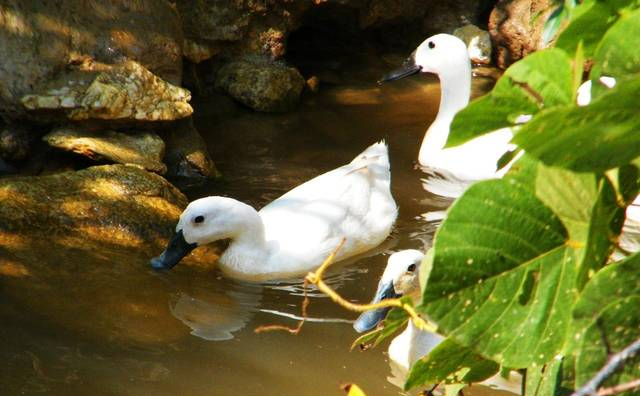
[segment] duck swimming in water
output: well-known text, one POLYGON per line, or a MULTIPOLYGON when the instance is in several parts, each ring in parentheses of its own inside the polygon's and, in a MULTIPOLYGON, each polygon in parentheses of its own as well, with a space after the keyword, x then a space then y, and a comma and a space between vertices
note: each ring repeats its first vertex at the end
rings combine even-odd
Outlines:
MULTIPOLYGON (((394 253, 389 257, 387 265, 379 282, 375 296, 371 303, 377 303, 385 299, 409 296, 417 303, 420 299, 419 271, 424 254, 417 250, 409 249, 394 253)), ((402 371, 402 375, 406 376, 409 370, 414 363, 435 348, 445 338, 438 334, 422 330, 415 326, 410 318, 404 331, 392 340, 388 349, 389 358, 392 364, 392 371, 402 371)), ((371 330, 377 326, 388 315, 389 307, 363 312, 354 324, 354 329, 360 333, 371 330)), ((512 372, 507 380, 498 374, 482 382, 484 385, 520 394, 522 378, 520 374, 512 372)))
POLYGON ((466 45, 457 37, 447 34, 437 34, 423 41, 400 68, 383 77, 382 82, 394 81, 418 73, 434 73, 440 78, 441 96, 438 114, 425 134, 419 151, 418 162, 432 178, 425 180, 424 188, 438 195, 456 197, 472 182, 485 179, 500 177, 508 170, 509 166, 498 169, 498 163, 505 153, 515 150, 515 145, 509 143, 513 135, 509 128, 504 128, 476 138, 456 147, 445 148, 454 116, 469 103, 471 91, 471 62, 466 45))
POLYGON ((231 198, 216 196, 207 197, 191 202, 181 215, 174 236, 163 253, 150 261, 154 269, 170 269, 195 248, 219 240, 230 240, 229 246, 219 259, 219 267, 231 277, 253 281, 287 278, 303 274, 318 267, 344 238, 345 242, 337 254, 336 260, 342 260, 364 252, 377 246, 389 236, 398 213, 397 206, 390 192, 390 167, 387 144, 382 141, 369 147, 348 164, 321 175, 291 190, 258 211, 248 205, 231 198))

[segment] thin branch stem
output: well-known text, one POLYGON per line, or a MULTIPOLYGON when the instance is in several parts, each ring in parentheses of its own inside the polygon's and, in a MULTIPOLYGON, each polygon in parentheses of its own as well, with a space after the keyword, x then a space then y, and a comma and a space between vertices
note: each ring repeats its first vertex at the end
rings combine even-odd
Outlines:
POLYGON ((322 277, 327 268, 332 264, 335 255, 345 242, 344 237, 339 245, 315 272, 310 272, 305 279, 310 283, 316 285, 318 289, 330 297, 336 303, 349 310, 357 312, 363 312, 375 309, 391 307, 397 307, 405 310, 412 320, 415 326, 422 330, 431 332, 435 332, 436 328, 433 324, 429 323, 419 316, 419 315, 411 305, 399 299, 388 299, 375 304, 357 304, 346 300, 342 297, 334 290, 323 281, 322 277))
POLYGON ((640 378, 632 381, 607 388, 603 388, 598 391, 597 396, 609 396, 624 392, 633 390, 640 387, 640 378))
POLYGON ((390 307, 397 307, 406 311, 416 327, 425 331, 434 332, 437 330, 434 325, 424 320, 415 310, 413 306, 399 299, 388 299, 375 304, 357 304, 346 300, 322 280, 324 273, 333 262, 337 253, 345 243, 344 237, 338 245, 315 272, 309 272, 305 278, 304 287, 304 298, 302 306, 302 319, 295 328, 282 325, 271 325, 261 326, 253 330, 257 333, 276 330, 283 330, 295 334, 299 333, 307 317, 307 308, 309 304, 309 300, 307 294, 307 288, 308 284, 314 284, 321 291, 327 295, 336 303, 349 310, 357 312, 363 312, 374 309, 390 307))
POLYGON ((594 377, 570 396, 589 396, 598 395, 597 389, 602 383, 618 369, 621 367, 624 362, 637 354, 640 350, 640 339, 639 338, 621 351, 611 356, 607 363, 598 371, 594 377))

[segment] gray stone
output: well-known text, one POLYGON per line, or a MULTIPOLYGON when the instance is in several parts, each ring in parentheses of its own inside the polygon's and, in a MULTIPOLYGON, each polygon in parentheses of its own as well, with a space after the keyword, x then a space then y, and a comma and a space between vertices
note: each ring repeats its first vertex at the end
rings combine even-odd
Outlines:
POLYGON ((257 111, 270 112, 278 112, 287 111, 296 106, 306 82, 301 74, 294 68, 280 63, 274 63, 245 59, 229 62, 219 70, 216 80, 216 88, 221 89, 229 93, 233 98, 257 111))
POLYGON ((194 126, 191 117, 177 122, 171 127, 161 131, 160 133, 166 144, 166 152, 164 160, 168 167, 167 177, 171 179, 185 179, 196 182, 206 179, 219 177, 219 173, 215 165, 208 152, 206 144, 194 126))

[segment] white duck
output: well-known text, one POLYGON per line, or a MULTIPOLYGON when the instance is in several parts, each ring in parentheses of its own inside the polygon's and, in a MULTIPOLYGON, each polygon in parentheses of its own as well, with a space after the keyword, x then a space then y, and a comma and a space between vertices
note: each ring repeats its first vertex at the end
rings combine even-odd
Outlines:
POLYGON ((444 148, 448 138, 452 121, 457 112, 466 107, 469 102, 471 91, 471 63, 467 47, 461 39, 448 34, 437 34, 423 41, 401 67, 382 78, 382 82, 397 80, 419 72, 433 73, 439 77, 441 89, 441 97, 438 114, 426 133, 421 144, 418 159, 426 172, 437 177, 425 181, 425 189, 438 195, 457 197, 469 183, 479 180, 501 177, 510 167, 497 168, 498 161, 506 152, 515 150, 515 146, 509 143, 513 136, 510 128, 504 128, 476 138, 456 147, 444 148))
MULTIPOLYGON (((378 285, 377 291, 372 303, 377 303, 385 299, 406 296, 412 297, 416 302, 420 300, 419 271, 424 254, 417 250, 410 249, 397 252, 390 256, 386 267, 378 285)), ((413 364, 422 357, 426 355, 444 339, 441 335, 425 331, 416 327, 410 318, 407 326, 403 332, 393 339, 388 349, 388 354, 392 363, 402 370, 405 376, 413 364)), ((498 374, 486 380, 482 384, 499 389, 509 391, 520 395, 522 379, 520 373, 512 372, 509 379, 505 379, 498 374)), ((359 332, 369 331, 378 325, 386 316, 389 308, 368 311, 360 315, 354 324, 354 329, 359 332)))
POLYGON ((150 261, 154 269, 169 269, 176 265, 185 255, 198 246, 229 238, 230 244, 219 260, 220 268, 231 277, 255 281, 291 277, 305 273, 318 267, 343 238, 347 240, 335 259, 342 260, 373 248, 381 243, 388 237, 397 216, 398 209, 390 191, 390 168, 387 145, 382 141, 369 147, 350 163, 314 178, 288 192, 258 211, 248 205, 230 198, 214 196, 204 198, 191 202, 181 215, 176 228, 176 233, 161 256, 150 261))

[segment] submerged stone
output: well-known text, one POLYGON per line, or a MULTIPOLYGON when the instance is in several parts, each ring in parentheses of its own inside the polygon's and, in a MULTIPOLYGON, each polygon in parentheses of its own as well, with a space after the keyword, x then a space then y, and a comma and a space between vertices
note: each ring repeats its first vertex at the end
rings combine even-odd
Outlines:
POLYGON ((168 167, 167 177, 173 181, 178 180, 181 182, 186 180, 188 185, 192 181, 200 181, 206 179, 218 177, 219 173, 213 161, 210 156, 205 142, 194 126, 192 118, 177 121, 173 126, 162 131, 160 133, 166 144, 166 152, 164 160, 168 167))
MULTIPOLYGON (((187 203, 185 196, 162 177, 136 166, 106 165, 46 176, 0 178, 0 275, 4 296, 19 308, 21 317, 32 315, 45 321, 50 331, 61 329, 84 339, 93 338, 101 342, 135 344, 167 344, 187 335, 189 329, 170 315, 167 297, 174 282, 164 282, 161 274, 150 272, 148 260, 162 251, 173 233, 180 214, 187 203)), ((216 250, 203 247, 196 249, 182 264, 187 273, 210 271, 217 259, 216 250)))
POLYGON ((75 121, 97 119, 131 122, 150 121, 170 121, 183 118, 192 114, 193 110, 188 102, 191 98, 190 92, 183 88, 170 84, 152 73, 137 62, 129 61, 114 65, 109 65, 86 61, 70 72, 63 74, 37 93, 23 96, 21 102, 26 110, 42 116, 50 115, 50 118, 65 118, 75 121))
POLYGON ((166 165, 162 162, 165 146, 164 142, 156 133, 145 131, 128 133, 112 131, 91 131, 73 127, 61 127, 44 136, 43 140, 52 146, 79 154, 95 160, 107 160, 122 164, 135 164, 154 172, 162 174, 166 173, 166 165))
POLYGON ((216 80, 216 87, 226 91, 235 99, 257 111, 272 112, 289 111, 299 102, 300 96, 305 85, 305 81, 301 74, 294 68, 281 63, 276 63, 244 59, 228 63, 219 70, 216 80))

